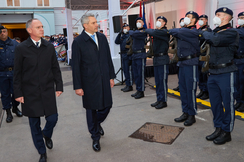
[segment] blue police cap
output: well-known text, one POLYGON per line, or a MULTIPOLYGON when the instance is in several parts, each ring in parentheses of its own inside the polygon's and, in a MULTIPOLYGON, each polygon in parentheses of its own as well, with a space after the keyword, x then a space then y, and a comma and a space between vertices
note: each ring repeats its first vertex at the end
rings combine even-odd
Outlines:
POLYGON ((242 12, 238 14, 238 18, 240 16, 244 16, 244 12, 242 12))
POLYGON ((199 15, 195 12, 194 11, 191 11, 187 12, 185 16, 187 16, 189 14, 195 15, 193 16, 196 17, 198 19, 199 19, 199 15))
POLYGON ((156 20, 161 19, 163 19, 167 24, 167 19, 163 16, 159 16, 159 18, 158 16, 156 20))
POLYGON ((183 19, 184 21, 184 18, 181 18, 179 21, 180 24, 183 19))
POLYGON ((233 11, 230 9, 226 7, 223 7, 218 9, 215 11, 215 15, 217 12, 221 12, 226 13, 232 16, 233 16, 233 11))
POLYGON ((129 25, 125 23, 123 26, 124 27, 130 26, 129 25))
POLYGON ((204 14, 200 16, 199 15, 199 20, 200 18, 204 18, 208 19, 208 16, 204 14))
POLYGON ((135 19, 135 22, 137 22, 137 20, 142 20, 143 22, 143 18, 141 17, 139 17, 135 19))
POLYGON ((0 26, 0 30, 5 29, 7 29, 3 26, 0 26))

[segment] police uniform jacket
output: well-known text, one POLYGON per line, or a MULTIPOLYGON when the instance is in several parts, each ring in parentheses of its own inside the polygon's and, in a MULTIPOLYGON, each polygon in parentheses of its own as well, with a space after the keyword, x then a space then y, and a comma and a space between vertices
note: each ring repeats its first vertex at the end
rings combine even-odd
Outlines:
POLYGON ((195 56, 199 55, 200 51, 199 42, 199 33, 195 25, 193 26, 181 28, 175 28, 170 30, 169 33, 170 34, 175 37, 178 38, 177 54, 179 58, 185 58, 188 56, 194 56, 196 57, 188 60, 179 61, 178 64, 179 66, 188 65, 198 65, 198 60, 199 58, 195 56))
POLYGON ((84 93, 83 100, 83 107, 87 109, 97 110, 101 110, 105 108, 112 107, 112 96, 110 83, 110 79, 116 78, 110 52, 110 50, 107 39, 103 33, 96 32, 99 48, 97 45, 89 35, 84 31, 79 35, 79 36, 75 38, 72 44, 72 64, 73 82, 74 90, 79 89, 83 89, 84 93))
MULTIPOLYGON (((201 26, 198 30, 200 34, 202 31, 207 31, 211 32, 213 30, 206 25, 202 27, 201 26)), ((201 46, 205 41, 204 37, 200 37, 199 40, 200 38, 200 48, 201 46)), ((205 56, 207 54, 205 53, 201 53, 202 56, 205 56)))
POLYGON ((134 31, 130 30, 129 33, 131 37, 132 35, 133 42, 132 49, 133 51, 132 60, 138 59, 142 59, 146 58, 146 54, 144 46, 145 46, 145 40, 147 37, 147 35, 144 29, 142 30, 138 30, 134 31), (142 52, 139 52, 140 51, 142 52))
POLYGON ((0 40, 0 76, 13 76, 13 71, 7 71, 6 68, 13 67, 14 65, 14 52, 16 47, 19 43, 17 41, 13 40, 8 37, 9 38, 5 41, 0 40))
POLYGON ((116 44, 120 44, 120 49, 123 60, 124 59, 128 58, 127 51, 128 53, 128 49, 126 47, 125 49, 127 39, 129 38, 129 34, 128 33, 126 34, 119 33, 116 38, 115 41, 116 44))
POLYGON ((154 58, 153 60, 154 66, 164 65, 169 64, 169 59, 168 52, 169 44, 170 34, 169 36, 167 28, 164 27, 160 29, 146 29, 145 31, 151 36, 153 36, 153 48, 154 58), (160 55, 158 54, 164 54, 162 55, 158 56, 160 55))
MULTIPOLYGON (((230 23, 221 27, 218 27, 213 30, 213 32, 206 32, 206 31, 202 33, 203 37, 210 43, 210 56, 209 65, 216 66, 220 65, 221 64, 230 64, 233 62, 234 56, 238 49, 239 40, 239 36, 237 31, 236 30, 236 29, 231 28, 231 27, 230 23)), ((209 72, 212 74, 218 74, 232 72, 237 70, 237 68, 235 64, 226 67, 220 68, 209 68, 209 72)))
POLYGON ((244 27, 238 27, 240 28, 236 29, 239 34, 239 47, 237 53, 235 57, 238 56, 236 57, 241 57, 242 55, 242 58, 237 58, 234 60, 236 64, 244 64, 244 27))
POLYGON ((14 84, 13 82, 15 98, 24 97, 24 104, 22 104, 22 111, 23 115, 30 117, 34 117, 47 116, 58 113, 57 111, 55 91, 63 91, 63 85, 61 73, 57 59, 54 47, 52 44, 41 38, 41 45, 38 49, 30 38, 29 38, 18 45, 15 50, 15 56, 14 65, 15 69, 14 74, 14 84))

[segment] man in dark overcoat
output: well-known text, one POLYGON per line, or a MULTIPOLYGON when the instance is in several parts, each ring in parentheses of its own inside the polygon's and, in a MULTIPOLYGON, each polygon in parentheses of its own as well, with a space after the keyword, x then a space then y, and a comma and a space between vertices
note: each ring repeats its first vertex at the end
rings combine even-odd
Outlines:
POLYGON ((63 90, 63 85, 61 73, 57 60, 54 47, 53 45, 42 38, 44 32, 42 23, 37 19, 32 19, 26 22, 26 29, 30 36, 27 40, 23 42, 16 47, 14 64, 15 68, 14 77, 14 92, 16 100, 17 101, 21 102, 23 115, 28 117, 34 144, 40 155, 40 162, 45 162, 47 158, 46 153, 46 148, 43 139, 44 137, 47 148, 52 149, 53 145, 51 138, 53 131, 58 119, 55 91, 56 91, 56 97, 60 96, 63 90), (46 124, 43 130, 41 129, 40 124, 40 117, 45 116, 46 124))
POLYGON ((100 124, 106 119, 112 105, 112 98, 111 89, 114 85, 114 78, 116 77, 110 53, 110 50, 106 36, 98 32, 98 26, 97 21, 93 14, 87 14, 82 17, 81 22, 84 28, 83 32, 79 36, 74 39, 72 46, 72 61, 73 81, 75 93, 80 96, 82 96, 83 102, 83 106, 86 110, 88 129, 91 134, 93 141, 92 148, 93 146, 94 151, 100 151, 101 147, 99 142, 100 136, 105 134, 100 124))

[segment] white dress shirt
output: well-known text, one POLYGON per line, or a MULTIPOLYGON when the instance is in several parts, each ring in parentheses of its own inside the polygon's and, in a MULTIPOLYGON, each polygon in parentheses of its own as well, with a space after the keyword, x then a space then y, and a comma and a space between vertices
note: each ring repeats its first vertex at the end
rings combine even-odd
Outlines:
POLYGON ((38 41, 36 41, 31 38, 31 39, 36 46, 36 42, 39 42, 38 47, 40 47, 41 43, 41 39, 38 41))
POLYGON ((99 47, 98 43, 97 34, 96 33, 92 34, 91 34, 86 31, 85 31, 91 38, 92 40, 92 37, 90 36, 95 35, 95 38, 96 42, 94 42, 98 45, 96 46, 99 47))

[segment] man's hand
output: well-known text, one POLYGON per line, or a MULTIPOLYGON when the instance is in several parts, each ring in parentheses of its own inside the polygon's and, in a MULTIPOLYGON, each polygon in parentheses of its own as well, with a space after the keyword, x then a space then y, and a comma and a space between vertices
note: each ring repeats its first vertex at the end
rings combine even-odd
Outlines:
POLYGON ((20 97, 15 99, 17 102, 24 103, 24 97, 20 97))
POLYGON ((113 88, 115 84, 113 79, 110 79, 110 84, 111 88, 113 88))
POLYGON ((62 93, 62 91, 56 91, 56 97, 59 97, 62 93))
POLYGON ((77 95, 82 96, 84 95, 84 93, 83 89, 76 89, 75 92, 77 95))

